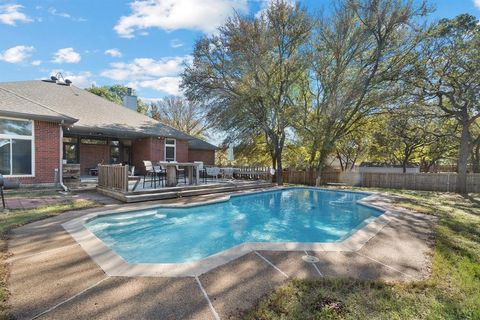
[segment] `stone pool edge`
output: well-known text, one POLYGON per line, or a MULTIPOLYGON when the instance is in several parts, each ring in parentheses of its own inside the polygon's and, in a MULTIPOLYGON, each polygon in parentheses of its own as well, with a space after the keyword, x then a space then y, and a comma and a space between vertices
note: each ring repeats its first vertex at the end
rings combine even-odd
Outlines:
POLYGON ((235 193, 212 200, 186 204, 138 204, 110 210, 99 210, 69 221, 61 225, 76 241, 91 258, 108 276, 143 277, 191 277, 198 276, 238 258, 250 252, 259 251, 332 251, 354 252, 360 250, 368 241, 374 237, 390 222, 390 218, 396 216, 401 213, 392 208, 385 197, 379 193, 348 190, 337 190, 341 192, 349 192, 371 194, 357 202, 361 204, 382 211, 381 215, 354 231, 350 236, 339 242, 316 243, 278 242, 274 243, 250 242, 240 244, 195 262, 183 263, 149 264, 134 264, 126 262, 122 257, 117 254, 85 227, 85 223, 92 218, 99 216, 121 213, 137 210, 156 208, 188 207, 228 201, 233 196, 259 193, 264 192, 297 188, 306 188, 319 190, 338 191, 333 189, 299 186, 287 186, 264 189, 260 191, 242 192, 235 193))

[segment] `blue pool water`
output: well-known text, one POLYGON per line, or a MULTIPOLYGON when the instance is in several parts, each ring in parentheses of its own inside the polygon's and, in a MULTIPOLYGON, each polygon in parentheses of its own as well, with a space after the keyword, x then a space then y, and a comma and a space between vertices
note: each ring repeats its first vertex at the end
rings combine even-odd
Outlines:
POLYGON ((177 263, 195 261, 245 242, 332 242, 341 240, 368 221, 382 214, 381 211, 355 203, 368 195, 360 193, 341 192, 304 188, 287 189, 232 197, 229 201, 187 208, 159 208, 98 217, 87 222, 86 226, 91 231, 114 251, 130 263, 177 263))

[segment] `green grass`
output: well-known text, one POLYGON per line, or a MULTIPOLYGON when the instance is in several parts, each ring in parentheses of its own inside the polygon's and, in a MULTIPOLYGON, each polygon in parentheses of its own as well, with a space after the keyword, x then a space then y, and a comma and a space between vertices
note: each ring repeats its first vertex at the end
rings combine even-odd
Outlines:
POLYGON ((8 290, 6 285, 8 276, 8 269, 5 263, 5 260, 7 256, 7 250, 6 239, 10 230, 16 227, 35 221, 60 214, 67 211, 83 209, 94 207, 99 205, 97 203, 89 200, 66 198, 60 203, 44 206, 39 208, 24 210, 11 210, 5 213, 0 212, 0 319, 11 319, 11 316, 8 311, 7 299, 8 297, 8 290))
POLYGON ((435 247, 432 259, 432 276, 426 280, 410 283, 387 284, 380 281, 363 281, 348 279, 292 280, 263 299, 251 311, 244 315, 244 319, 266 320, 271 319, 422 319, 480 319, 480 194, 464 197, 454 194, 406 191, 388 191, 388 193, 401 196, 396 205, 428 214, 433 214, 439 217, 436 233, 435 247))

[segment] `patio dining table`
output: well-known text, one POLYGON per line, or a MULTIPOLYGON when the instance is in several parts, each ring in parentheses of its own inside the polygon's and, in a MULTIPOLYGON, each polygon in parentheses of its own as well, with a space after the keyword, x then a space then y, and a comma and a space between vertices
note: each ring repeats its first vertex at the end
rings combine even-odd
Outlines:
POLYGON ((167 169, 166 180, 166 187, 175 187, 177 184, 176 170, 176 166, 184 167, 187 173, 188 180, 188 184, 190 185, 194 184, 193 173, 195 169, 196 175, 195 184, 199 183, 197 180, 199 176, 199 163, 191 163, 187 162, 183 163, 179 163, 165 162, 161 161, 158 163, 167 169))

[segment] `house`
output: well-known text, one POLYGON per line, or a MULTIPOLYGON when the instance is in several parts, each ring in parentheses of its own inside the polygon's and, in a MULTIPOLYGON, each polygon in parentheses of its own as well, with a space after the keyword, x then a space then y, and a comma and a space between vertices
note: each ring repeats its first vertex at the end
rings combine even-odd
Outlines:
POLYGON ((208 165, 213 165, 215 160, 215 146, 161 123, 124 106, 114 103, 68 83, 51 80, 37 80, 33 81, 6 82, 0 83, 0 172, 8 179, 14 178, 25 184, 50 184, 57 183, 62 170, 63 163, 71 163, 80 164, 81 175, 88 175, 98 164, 127 163, 135 166, 140 173, 144 168, 142 160, 190 162, 199 160, 208 165))

